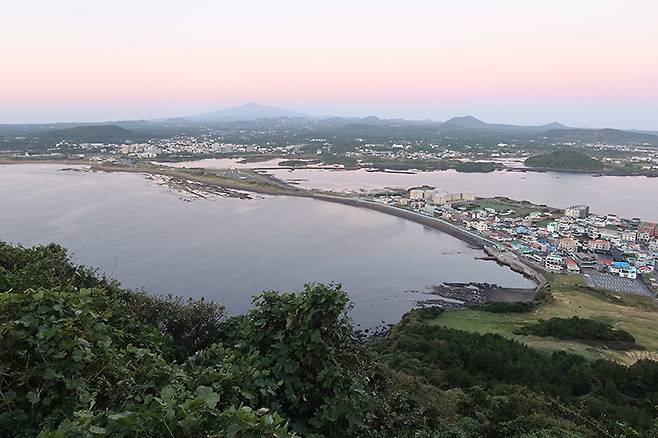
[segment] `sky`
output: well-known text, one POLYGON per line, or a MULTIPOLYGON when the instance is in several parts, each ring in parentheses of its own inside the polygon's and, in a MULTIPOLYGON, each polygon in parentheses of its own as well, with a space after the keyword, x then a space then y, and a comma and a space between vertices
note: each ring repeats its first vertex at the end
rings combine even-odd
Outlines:
POLYGON ((658 3, 654 0, 560 0, 544 1, 512 0, 408 1, 362 0, 321 2, 289 0, 266 1, 154 0, 5 0, 0 15, 0 123, 145 119, 198 114, 248 102, 279 106, 314 115, 367 116, 444 120, 456 115, 470 114, 489 122, 535 124, 557 121, 573 126, 658 129, 658 3))

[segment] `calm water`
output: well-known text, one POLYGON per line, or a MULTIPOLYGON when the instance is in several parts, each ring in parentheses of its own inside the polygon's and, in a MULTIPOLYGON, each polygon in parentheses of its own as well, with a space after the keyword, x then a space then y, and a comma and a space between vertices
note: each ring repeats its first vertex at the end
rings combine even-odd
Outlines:
POLYGON ((173 193, 135 174, 111 174, 64 171, 57 165, 0 165, 0 239, 28 246, 52 241, 65 245, 74 251, 76 261, 99 269, 131 288, 142 287, 151 292, 210 298, 224 304, 230 312, 243 312, 249 308, 252 295, 264 289, 293 290, 310 281, 342 283, 354 303, 353 319, 363 326, 375 326, 383 321, 394 322, 419 299, 428 296, 408 292, 446 281, 486 281, 510 287, 532 287, 533 283, 508 269, 491 262, 475 260, 482 253, 447 235, 401 219, 377 212, 308 199, 273 197, 252 200, 218 199, 183 202, 173 193))
MULTIPOLYGON (((393 188, 408 188, 425 184, 451 191, 471 191, 482 197, 504 196, 519 200, 524 200, 563 208, 571 205, 583 203, 590 206, 595 213, 612 213, 625 217, 639 217, 649 220, 658 220, 658 178, 636 177, 617 177, 613 176, 597 177, 586 174, 519 172, 500 171, 487 174, 469 174, 452 171, 422 172, 411 174, 368 172, 364 170, 348 171, 340 171, 313 169, 309 170, 304 169, 292 171, 285 169, 268 170, 268 172, 283 180, 295 182, 302 187, 339 191, 354 191, 393 188)), ((261 163, 235 164, 236 160, 221 159, 215 160, 210 159, 175 164, 179 166, 196 167, 262 167, 275 165, 276 162, 261 163)))
POLYGON ((276 170, 271 174, 285 180, 298 180, 299 186, 346 191, 379 189, 387 187, 408 188, 425 184, 438 187, 450 191, 471 191, 482 197, 505 196, 513 199, 522 200, 564 208, 576 204, 587 204, 596 213, 613 213, 623 217, 639 217, 649 220, 658 220, 658 178, 636 177, 618 177, 610 176, 596 177, 584 174, 497 171, 489 174, 477 174, 459 173, 455 171, 423 172, 412 174, 401 174, 363 171, 299 170, 290 171, 276 170))

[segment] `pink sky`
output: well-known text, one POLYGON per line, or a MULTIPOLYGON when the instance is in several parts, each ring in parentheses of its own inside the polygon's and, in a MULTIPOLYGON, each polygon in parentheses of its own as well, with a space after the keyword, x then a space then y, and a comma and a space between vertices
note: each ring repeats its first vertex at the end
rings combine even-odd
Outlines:
POLYGON ((540 123, 555 120, 578 126, 607 126, 658 129, 658 5, 651 1, 555 1, 543 4, 513 0, 448 2, 333 2, 322 7, 299 1, 259 2, 232 2, 190 1, 91 2, 66 0, 58 2, 12 2, 0 16, 1 65, 0 76, 0 122, 119 119, 165 117, 199 113, 249 101, 277 105, 317 115, 325 114, 444 119, 456 114, 471 113, 491 122, 540 123))

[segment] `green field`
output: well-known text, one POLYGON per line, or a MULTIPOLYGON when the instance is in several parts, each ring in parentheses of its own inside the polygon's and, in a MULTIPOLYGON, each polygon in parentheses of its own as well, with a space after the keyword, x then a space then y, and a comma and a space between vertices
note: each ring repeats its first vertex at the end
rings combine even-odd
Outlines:
POLYGON ((524 217, 532 213, 537 212, 541 213, 545 212, 550 213, 557 213, 560 211, 549 207, 541 205, 536 205, 526 201, 518 201, 501 197, 495 198, 480 198, 475 201, 466 203, 455 204, 456 207, 463 206, 469 210, 490 209, 494 210, 499 213, 503 213, 509 210, 513 210, 515 212, 508 216, 514 218, 519 217, 524 217))
POLYGON ((585 287, 582 276, 566 275, 553 275, 549 280, 549 285, 553 298, 550 302, 544 303, 531 312, 511 314, 492 313, 469 309, 445 312, 435 319, 431 323, 451 328, 480 333, 496 333, 519 341, 536 348, 549 351, 560 350, 580 354, 591 359, 604 358, 630 364, 641 358, 652 358, 658 361, 658 306, 651 299, 632 296, 623 296, 596 291, 585 287), (609 323, 615 328, 625 330, 632 334, 645 350, 617 351, 601 346, 595 346, 575 341, 568 341, 551 338, 519 335, 513 334, 517 329, 541 319, 548 319, 554 317, 568 318, 577 316, 609 323))

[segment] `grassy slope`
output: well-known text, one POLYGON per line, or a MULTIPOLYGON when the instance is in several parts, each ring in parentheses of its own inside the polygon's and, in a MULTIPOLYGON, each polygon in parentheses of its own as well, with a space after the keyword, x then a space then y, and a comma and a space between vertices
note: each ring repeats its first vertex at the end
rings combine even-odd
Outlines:
POLYGON ((515 211, 515 213, 509 216, 513 218, 520 217, 524 217, 533 212, 546 212, 557 211, 548 207, 533 204, 523 201, 518 201, 500 197, 496 198, 480 198, 468 204, 470 206, 474 209, 480 209, 489 208, 501 213, 511 209, 515 211))
POLYGON ((591 359, 604 358, 630 364, 643 357, 650 357, 658 361, 658 306, 649 299, 631 296, 624 296, 619 299, 617 295, 594 291, 585 287, 581 276, 555 275, 549 279, 554 300, 550 303, 542 304, 534 312, 517 314, 499 314, 467 309, 459 311, 445 312, 431 323, 452 328, 479 333, 495 333, 524 342, 529 346, 545 350, 562 350, 583 355, 591 359), (567 318, 573 316, 577 316, 606 322, 611 324, 616 328, 625 330, 632 334, 647 351, 616 351, 597 346, 593 346, 578 342, 531 336, 514 335, 514 331, 521 326, 542 319, 557 317, 567 318))

